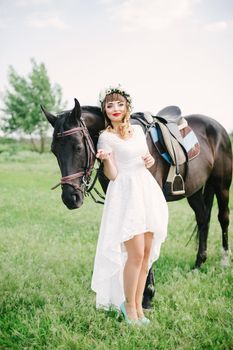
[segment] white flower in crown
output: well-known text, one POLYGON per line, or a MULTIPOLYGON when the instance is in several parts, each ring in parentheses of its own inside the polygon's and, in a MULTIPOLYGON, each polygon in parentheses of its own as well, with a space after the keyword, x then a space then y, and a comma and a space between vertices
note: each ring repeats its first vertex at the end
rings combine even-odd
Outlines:
POLYGON ((102 89, 99 94, 99 103, 101 104, 104 100, 107 94, 106 93, 106 89, 102 89))
POLYGON ((101 108, 103 102, 108 94, 118 93, 125 97, 129 104, 131 109, 132 109, 132 100, 129 94, 122 88, 120 84, 116 85, 118 86, 110 86, 101 90, 99 94, 99 104, 101 108))

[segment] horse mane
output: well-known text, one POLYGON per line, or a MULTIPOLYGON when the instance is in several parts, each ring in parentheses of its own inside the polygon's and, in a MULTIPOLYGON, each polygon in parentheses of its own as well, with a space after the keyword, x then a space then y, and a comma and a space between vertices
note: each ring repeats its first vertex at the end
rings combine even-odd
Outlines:
POLYGON ((81 106, 82 112, 85 112, 83 113, 87 112, 96 114, 101 117, 103 118, 103 114, 100 107, 94 106, 84 105, 86 106, 81 106))

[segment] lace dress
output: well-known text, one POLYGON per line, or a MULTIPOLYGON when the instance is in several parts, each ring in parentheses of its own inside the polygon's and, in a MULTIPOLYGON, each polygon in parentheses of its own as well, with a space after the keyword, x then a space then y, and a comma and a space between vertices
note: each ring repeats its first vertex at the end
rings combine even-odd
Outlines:
POLYGON ((165 239, 167 234, 168 214, 167 204, 161 189, 152 175, 146 167, 142 158, 148 151, 148 148, 143 130, 140 125, 132 125, 134 132, 131 138, 124 140, 115 134, 111 133, 106 130, 102 132, 99 138, 97 149, 103 149, 112 154, 118 171, 116 179, 109 182, 102 217, 95 259, 91 287, 96 293, 96 304, 97 308, 101 308, 108 309, 112 307, 119 309, 120 304, 125 300, 123 285, 123 271, 127 256, 124 242, 134 237, 134 236, 148 231, 153 233, 153 238, 151 251, 149 261, 149 268, 159 256, 161 244, 165 239))

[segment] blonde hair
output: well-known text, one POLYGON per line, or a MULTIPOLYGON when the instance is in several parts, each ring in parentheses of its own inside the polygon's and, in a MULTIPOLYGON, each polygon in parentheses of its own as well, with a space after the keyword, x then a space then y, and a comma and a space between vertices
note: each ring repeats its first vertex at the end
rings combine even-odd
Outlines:
POLYGON ((129 124, 130 117, 131 107, 129 103, 126 99, 125 97, 118 93, 112 93, 114 94, 109 94, 107 95, 102 103, 102 109, 107 125, 106 129, 110 132, 112 128, 113 130, 113 126, 110 119, 108 117, 106 113, 105 107, 108 102, 119 101, 126 102, 126 110, 125 114, 122 119, 122 121, 119 125, 118 130, 120 135, 123 139, 128 137, 132 132, 132 130, 130 127, 130 122, 129 124))

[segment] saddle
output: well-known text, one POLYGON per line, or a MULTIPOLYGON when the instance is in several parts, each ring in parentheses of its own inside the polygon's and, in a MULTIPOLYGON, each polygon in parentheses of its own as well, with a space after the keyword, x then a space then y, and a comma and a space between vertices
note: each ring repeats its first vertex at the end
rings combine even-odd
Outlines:
POLYGON ((188 165, 189 161, 197 156, 200 152, 200 146, 195 134, 188 124, 185 118, 181 114, 180 108, 176 106, 169 106, 159 111, 155 117, 149 112, 135 114, 135 119, 139 119, 147 129, 154 144, 157 150, 170 166, 169 172, 163 190, 164 194, 167 199, 174 196, 181 196, 185 195, 185 186, 184 181, 188 171, 188 165), (185 164, 185 174, 183 179, 179 169, 181 164, 185 164))
POLYGON ((181 114, 181 111, 179 107, 175 106, 168 106, 163 109, 157 113, 156 117, 162 124, 166 124, 166 126, 170 132, 175 138, 181 142, 182 142, 182 138, 179 131, 185 126, 187 126, 187 122, 181 114))

